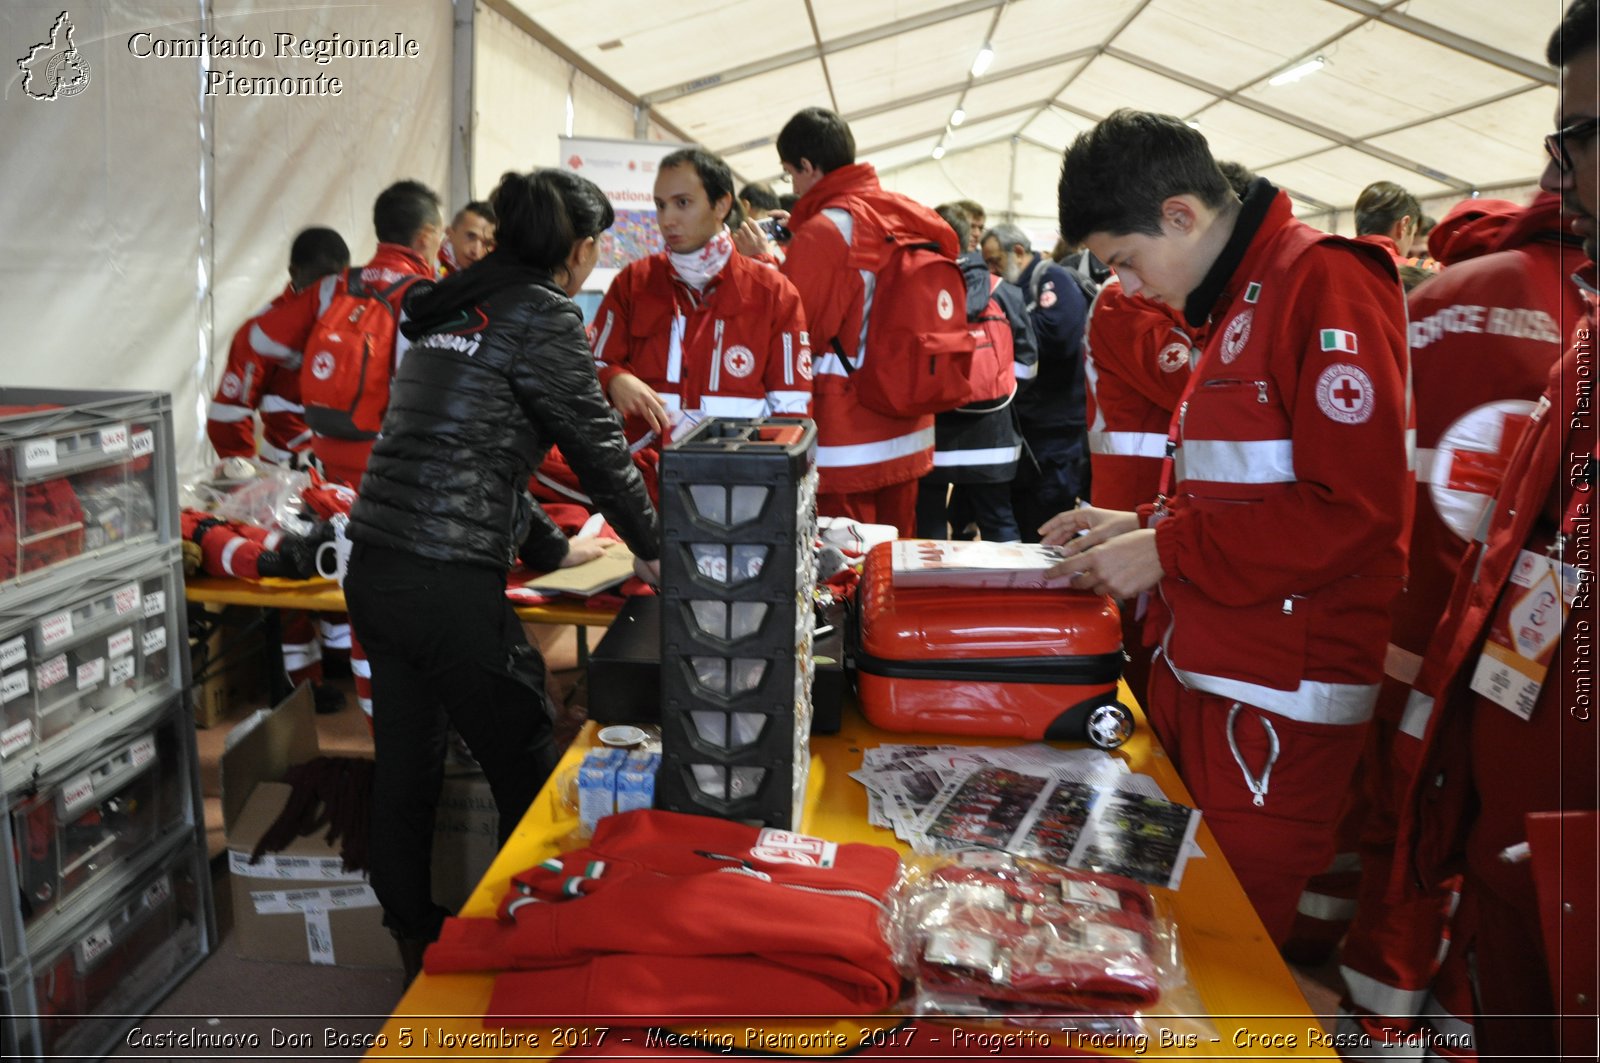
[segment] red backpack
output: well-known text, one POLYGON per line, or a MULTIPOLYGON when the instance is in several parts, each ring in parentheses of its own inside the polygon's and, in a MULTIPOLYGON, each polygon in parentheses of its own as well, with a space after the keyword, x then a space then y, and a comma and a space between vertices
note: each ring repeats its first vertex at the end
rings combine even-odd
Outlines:
POLYGON ((983 407, 972 412, 991 412, 1004 406, 1015 393, 1014 339, 1010 324, 1002 307, 992 294, 1001 282, 1001 277, 990 275, 990 297, 979 315, 968 317, 975 346, 969 379, 971 395, 970 405, 983 407))
POLYGON ((372 288, 362 280, 360 268, 353 268, 334 282, 332 294, 307 338, 301 370, 301 389, 305 423, 319 436, 351 440, 370 440, 377 437, 389 399, 398 321, 391 299, 420 277, 406 277, 385 288, 372 288))
POLYGON ((855 386, 857 398, 866 409, 888 416, 907 417, 950 411, 968 403, 974 397, 969 383, 975 343, 965 314, 966 284, 959 266, 934 242, 890 234, 885 263, 877 270, 873 299, 866 330, 867 356, 858 368, 846 357, 836 337, 831 343, 855 386))

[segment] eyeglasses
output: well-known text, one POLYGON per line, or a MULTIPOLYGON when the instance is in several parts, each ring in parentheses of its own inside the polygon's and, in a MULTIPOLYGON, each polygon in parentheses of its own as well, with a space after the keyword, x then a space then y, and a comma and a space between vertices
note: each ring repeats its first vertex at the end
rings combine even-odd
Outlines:
POLYGON ((1574 166, 1569 149, 1569 142, 1584 142, 1593 137, 1600 128, 1600 117, 1580 120, 1558 130, 1545 138, 1544 143, 1547 153, 1551 159, 1563 173, 1571 172, 1574 166))

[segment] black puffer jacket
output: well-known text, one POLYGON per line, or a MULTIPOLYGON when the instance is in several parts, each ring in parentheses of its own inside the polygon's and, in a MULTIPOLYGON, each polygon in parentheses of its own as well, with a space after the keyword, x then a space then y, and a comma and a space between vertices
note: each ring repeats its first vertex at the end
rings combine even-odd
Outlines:
POLYGON ((567 551, 565 538, 526 494, 527 479, 553 443, 558 445, 602 513, 639 558, 659 557, 659 523, 641 476, 630 459, 618 419, 600 391, 580 311, 547 274, 494 254, 438 284, 419 284, 407 295, 405 332, 413 341, 393 382, 390 404, 351 515, 351 540, 441 560, 505 568, 519 553, 534 567, 554 568, 567 551))

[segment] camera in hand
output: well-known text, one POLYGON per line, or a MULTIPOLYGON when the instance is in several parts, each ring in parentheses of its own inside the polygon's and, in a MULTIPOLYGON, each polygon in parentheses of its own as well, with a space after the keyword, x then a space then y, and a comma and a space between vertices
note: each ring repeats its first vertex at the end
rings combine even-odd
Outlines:
POLYGON ((757 220, 757 225, 766 235, 770 239, 780 243, 787 243, 792 237, 792 233, 777 217, 769 216, 757 220))

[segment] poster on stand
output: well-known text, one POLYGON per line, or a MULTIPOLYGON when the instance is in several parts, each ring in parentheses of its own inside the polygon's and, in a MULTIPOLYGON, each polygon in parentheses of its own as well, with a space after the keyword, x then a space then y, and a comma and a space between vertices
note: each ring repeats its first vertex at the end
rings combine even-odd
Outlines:
POLYGON ((663 244, 656 222, 653 187, 659 161, 672 152, 691 145, 673 142, 624 140, 560 136, 561 167, 590 179, 607 195, 617 219, 600 240, 600 258, 583 291, 603 294, 619 270, 629 263, 662 250, 663 244))

